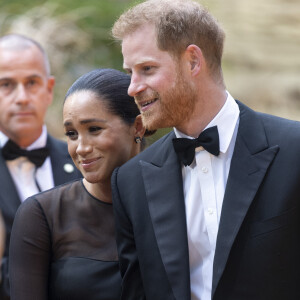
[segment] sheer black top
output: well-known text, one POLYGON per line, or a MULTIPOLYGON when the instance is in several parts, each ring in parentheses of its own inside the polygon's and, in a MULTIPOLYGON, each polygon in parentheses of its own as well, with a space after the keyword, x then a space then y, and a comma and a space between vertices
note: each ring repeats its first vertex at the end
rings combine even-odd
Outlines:
POLYGON ((81 180, 77 180, 60 186, 28 198, 20 207, 16 215, 11 236, 10 255, 10 268, 11 300, 44 300, 48 299, 89 300, 117 300, 120 296, 121 279, 119 274, 116 245, 114 231, 114 225, 112 205, 98 200, 87 192, 81 180))

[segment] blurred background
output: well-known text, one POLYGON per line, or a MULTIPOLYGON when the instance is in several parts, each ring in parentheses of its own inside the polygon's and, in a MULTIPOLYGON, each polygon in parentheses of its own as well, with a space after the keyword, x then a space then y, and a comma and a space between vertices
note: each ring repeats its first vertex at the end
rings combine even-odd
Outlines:
MULTIPOLYGON (((224 27, 226 34, 223 65, 224 76, 227 88, 233 96, 253 108, 257 110, 300 121, 300 0, 204 0, 200 2, 206 6, 224 27)), ((119 15, 126 9, 139 1, 125 0, 50 0, 46 1, 38 0, 0 0, 0 35, 11 33, 17 33, 26 35, 40 42, 45 48, 50 58, 52 73, 56 78, 55 97, 47 116, 47 125, 50 132, 59 138, 64 138, 62 123, 62 103, 66 92, 70 85, 81 75, 95 68, 104 67, 110 67, 122 70, 122 58, 119 44, 113 41, 110 35, 111 26, 119 15)), ((151 143, 167 131, 168 129, 159 132, 148 141, 151 143)))

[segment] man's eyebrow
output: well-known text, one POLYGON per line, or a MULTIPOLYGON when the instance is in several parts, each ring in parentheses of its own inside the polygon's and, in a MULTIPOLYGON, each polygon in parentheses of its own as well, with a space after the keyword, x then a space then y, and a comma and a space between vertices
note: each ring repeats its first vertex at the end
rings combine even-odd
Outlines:
MULTIPOLYGON (((148 56, 150 57, 145 57, 141 59, 141 60, 134 63, 134 66, 138 66, 150 63, 151 64, 156 62, 155 58, 153 57, 148 56)), ((129 66, 126 65, 128 64, 124 63, 123 64, 123 69, 126 69, 129 68, 130 70, 129 66)))
POLYGON ((2 77, 4 78, 0 78, 0 81, 14 81, 14 79, 9 77, 2 77))
MULTIPOLYGON (((33 74, 33 75, 26 76, 25 79, 25 80, 28 79, 33 79, 37 78, 40 79, 42 78, 42 76, 37 74, 33 74)), ((12 77, 2 77, 4 78, 0 78, 0 81, 17 81, 12 77)))
POLYGON ((32 74, 34 75, 30 75, 25 78, 27 79, 40 78, 42 78, 42 76, 37 74, 32 74))

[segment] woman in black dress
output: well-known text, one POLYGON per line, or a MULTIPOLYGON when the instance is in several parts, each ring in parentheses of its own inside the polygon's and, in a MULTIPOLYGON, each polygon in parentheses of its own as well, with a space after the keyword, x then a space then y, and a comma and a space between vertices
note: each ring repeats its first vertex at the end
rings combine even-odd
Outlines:
POLYGON ((84 178, 60 186, 28 198, 20 207, 15 218, 11 237, 10 262, 11 300, 46 300, 50 299, 87 300, 119 300, 121 279, 119 273, 111 198, 110 178, 114 169, 127 161, 141 150, 141 141, 145 132, 134 99, 127 95, 127 90, 130 83, 130 77, 122 72, 110 69, 96 69, 82 76, 72 85, 66 95, 63 110, 64 127, 67 138, 69 152, 76 166, 81 172, 84 178))

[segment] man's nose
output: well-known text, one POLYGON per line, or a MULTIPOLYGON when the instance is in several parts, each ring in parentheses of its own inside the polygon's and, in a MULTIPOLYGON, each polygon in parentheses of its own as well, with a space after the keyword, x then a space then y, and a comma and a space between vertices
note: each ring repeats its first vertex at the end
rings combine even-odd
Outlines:
POLYGON ((128 88, 128 94, 132 97, 136 96, 138 94, 146 89, 146 85, 138 76, 132 75, 130 84, 128 88))
POLYGON ((23 84, 19 84, 17 88, 16 102, 21 104, 25 104, 29 101, 29 97, 28 92, 26 89, 26 88, 23 84))

